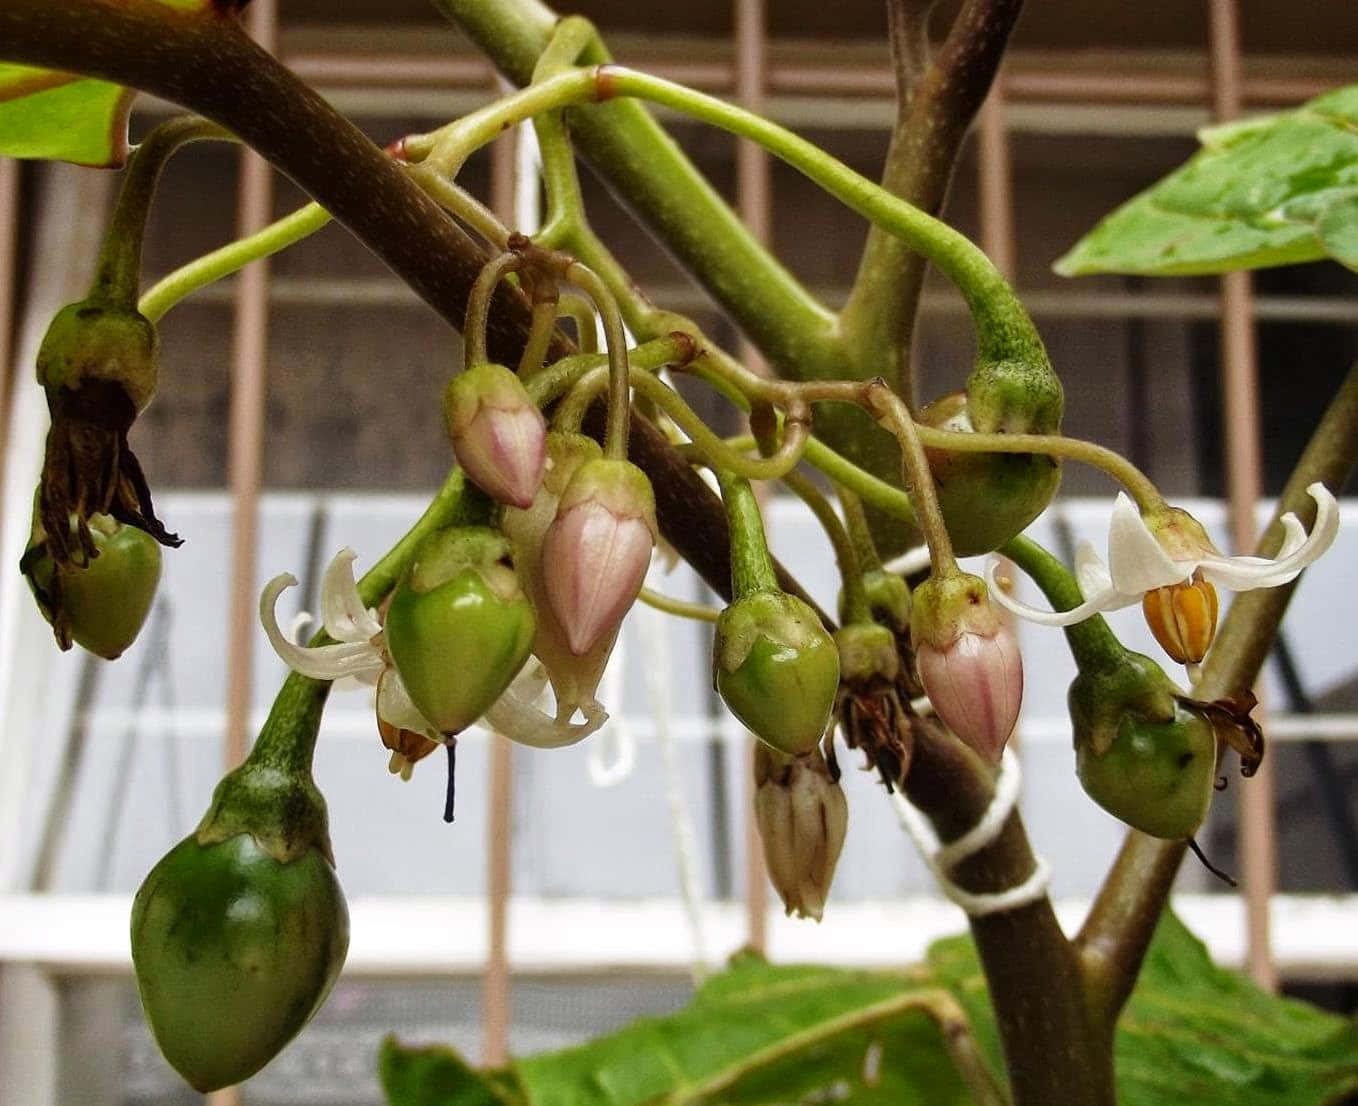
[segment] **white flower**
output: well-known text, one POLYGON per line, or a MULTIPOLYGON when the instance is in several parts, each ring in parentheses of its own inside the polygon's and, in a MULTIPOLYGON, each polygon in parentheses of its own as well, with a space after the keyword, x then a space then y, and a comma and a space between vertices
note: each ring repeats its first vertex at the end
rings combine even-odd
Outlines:
POLYGON ((1141 602, 1147 592, 1187 581, 1198 571, 1207 582, 1235 591, 1281 586, 1292 580, 1331 546, 1339 530, 1339 513, 1335 497, 1319 482, 1306 489, 1317 504, 1316 522, 1308 536, 1293 512, 1282 517, 1286 537, 1276 559, 1247 556, 1225 557, 1210 543, 1200 525, 1184 512, 1172 509, 1153 519, 1154 531, 1125 492, 1119 494, 1112 514, 1106 564, 1086 542, 1081 544, 1076 556, 1076 576, 1086 601, 1068 611, 1056 612, 1032 607, 1010 597, 995 579, 997 563, 992 561, 987 571, 992 597, 1017 615, 1043 625, 1060 627, 1072 625, 1100 612, 1119 609, 1141 602))
MULTIPOLYGON (((447 739, 418 712, 386 650, 381 625, 374 610, 365 607, 357 591, 352 567, 357 555, 347 546, 337 553, 325 571, 321 591, 322 626, 335 643, 308 647, 291 640, 278 625, 276 604, 283 591, 299 582, 289 572, 271 579, 261 593, 259 608, 262 625, 276 653, 295 671, 315 679, 355 683, 376 688, 378 717, 390 725, 419 733, 441 744, 447 739)), ((577 723, 546 714, 538 706, 548 679, 538 660, 531 658, 482 721, 494 730, 520 743, 540 748, 554 748, 573 744, 596 731, 609 717, 601 708, 585 711, 585 720, 577 723)))

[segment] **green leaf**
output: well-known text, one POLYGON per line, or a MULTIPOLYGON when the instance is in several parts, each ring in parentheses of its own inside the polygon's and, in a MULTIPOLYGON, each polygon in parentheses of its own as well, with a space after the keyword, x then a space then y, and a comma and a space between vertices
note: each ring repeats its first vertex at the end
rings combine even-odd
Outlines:
POLYGON ((1055 264, 1057 272, 1069 276, 1111 272, 1153 275, 1194 275, 1333 258, 1358 270, 1358 84, 1323 95, 1294 111, 1206 129, 1198 136, 1205 147, 1186 164, 1109 215, 1055 264))
POLYGON ((1243 976, 1214 966, 1204 946, 1168 911, 1159 926, 1137 987, 1120 1022, 1116 1055, 1120 1101, 1126 1106, 1177 1106, 1183 1102, 1210 1101, 1216 1106, 1319 1106, 1343 1101, 1358 1088, 1358 1023, 1264 991, 1243 976))
POLYGON ((394 1037, 386 1037, 379 1051, 379 1079, 391 1106, 515 1106, 522 1101, 513 1091, 512 1084, 493 1073, 482 1074, 472 1069, 454 1050, 441 1046, 407 1048, 400 1045, 394 1037))
MULTIPOLYGON (((127 122, 135 91, 111 83, 47 69, 0 62, 0 156, 62 160, 90 166, 120 166, 128 155, 127 122)), ((166 6, 180 12, 205 12, 213 9, 212 0, 158 0, 166 6)))
MULTIPOLYGON (((500 1071, 478 1074, 446 1049, 406 1053, 390 1043, 383 1052, 383 1082, 393 1106, 785 1106, 813 1102, 849 1102, 857 1106, 966 1106, 970 1101, 932 1020, 909 1004, 941 989, 963 1007, 992 1075, 1002 1080, 1002 1049, 980 964, 969 936, 935 942, 923 967, 908 973, 859 972, 812 966, 775 966, 746 953, 700 988, 687 1008, 667 1018, 643 1019, 588 1044, 518 1060, 500 1071)), ((1179 1106, 1187 1101, 1226 1106, 1328 1106, 1358 1089, 1358 1024, 1295 1001, 1268 995, 1242 976, 1213 966, 1203 946, 1169 913, 1158 929, 1139 982, 1120 1023, 1115 1047, 1120 1106, 1179 1106)))

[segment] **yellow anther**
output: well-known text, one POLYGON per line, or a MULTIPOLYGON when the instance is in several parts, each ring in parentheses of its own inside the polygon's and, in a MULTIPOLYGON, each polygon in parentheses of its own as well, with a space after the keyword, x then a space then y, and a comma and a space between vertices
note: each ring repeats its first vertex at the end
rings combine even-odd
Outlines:
POLYGON ((1214 586, 1197 571, 1190 580, 1149 591, 1143 598, 1143 611, 1148 624, 1157 641, 1169 656, 1179 663, 1196 664, 1203 660, 1215 637, 1218 615, 1218 598, 1214 586))

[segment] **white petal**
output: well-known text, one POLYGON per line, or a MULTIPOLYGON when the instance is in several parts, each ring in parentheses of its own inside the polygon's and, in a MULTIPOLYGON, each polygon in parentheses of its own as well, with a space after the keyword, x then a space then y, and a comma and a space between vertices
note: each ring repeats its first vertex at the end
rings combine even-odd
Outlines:
POLYGON ((1017 616, 1042 625, 1054 627, 1066 627, 1082 621, 1101 611, 1127 605, 1127 601, 1111 589, 1097 593, 1075 608, 1061 612, 1040 609, 1021 602, 1011 597, 1000 587, 996 577, 997 561, 992 560, 986 569, 991 598, 1017 616))
POLYGON ((443 735, 427 721, 412 702, 397 670, 393 666, 384 670, 377 684, 377 712, 380 719, 399 729, 413 731, 441 744, 446 742, 443 735))
POLYGON ((1075 562, 1075 575, 1082 595, 1088 599, 1098 594, 1113 591, 1112 579, 1107 566, 1088 541, 1081 541, 1077 548, 1075 562))
POLYGON ((285 573, 272 579, 262 591, 259 606, 260 618, 269 641, 279 656, 295 671, 315 679, 332 680, 350 676, 371 682, 382 669, 383 662, 379 652, 366 642, 349 642, 310 648, 298 645, 287 638, 278 625, 275 608, 278 599, 284 590, 299 583, 294 576, 285 573))
POLYGON ((321 602, 323 622, 326 632, 340 642, 367 642, 382 629, 374 614, 365 608, 358 594, 352 567, 357 555, 351 548, 343 547, 335 556, 325 570, 321 591, 321 602))
POLYGON ((1317 504, 1316 521, 1308 537, 1296 516, 1290 512, 1282 518, 1286 536, 1277 561, 1254 557, 1208 558, 1201 565, 1204 577, 1212 582, 1236 591, 1278 586, 1288 583, 1323 554, 1333 543, 1339 531, 1339 510, 1334 497, 1323 484, 1313 483, 1307 490, 1317 504))
POLYGON ((536 705, 547 683, 545 671, 539 663, 530 662, 496 703, 486 713, 484 721, 490 728, 518 743, 538 748, 560 748, 575 744, 597 731, 609 717, 595 702, 583 708, 586 717, 583 722, 575 723, 546 714, 536 705))
POLYGON ((1119 493, 1113 510, 1109 534, 1109 565, 1113 587, 1124 595, 1139 595, 1157 588, 1187 580, 1197 566, 1197 562, 1174 562, 1147 527, 1138 509, 1126 493, 1119 493))

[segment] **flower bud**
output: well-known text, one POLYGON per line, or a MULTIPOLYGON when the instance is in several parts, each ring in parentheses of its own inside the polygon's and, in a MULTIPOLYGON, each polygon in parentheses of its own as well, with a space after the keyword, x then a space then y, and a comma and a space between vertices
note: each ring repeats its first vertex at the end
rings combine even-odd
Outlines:
POLYGON ((510 563, 508 539, 494 530, 478 527, 457 527, 436 532, 423 541, 392 596, 384 626, 387 649, 413 706, 434 728, 445 734, 456 734, 480 718, 512 681, 529 654, 535 632, 535 616, 510 563))
POLYGON ((151 610, 161 573, 161 553, 156 540, 139 528, 118 523, 108 515, 98 514, 89 517, 88 528, 96 555, 81 564, 57 565, 49 553, 47 539, 39 527, 19 566, 27 578, 41 613, 52 627, 61 648, 68 649, 73 641, 103 659, 116 659, 133 643, 151 610))
POLYGON ((543 538, 542 569, 547 597, 575 656, 586 654, 615 631, 642 587, 658 533, 654 495, 649 481, 638 467, 624 460, 598 459, 582 464, 565 489, 554 520, 543 538))
POLYGON ((769 877, 784 903, 787 913, 820 921, 847 830, 848 811, 845 796, 819 748, 801 757, 789 757, 762 744, 754 745, 755 811, 769 877))
POLYGON ((1180 664, 1196 664, 1203 660, 1215 637, 1218 613, 1218 597, 1215 587, 1205 579, 1200 570, 1193 573, 1193 579, 1147 591, 1142 600, 1143 613, 1156 640, 1170 657, 1180 664))
MULTIPOLYGON (((881 567, 864 572, 862 580, 873 618, 895 633, 903 635, 908 634, 911 603, 909 586, 902 576, 881 567)), ((841 589, 839 605, 839 616, 842 623, 848 623, 845 594, 841 589)))
POLYGON ((521 508, 528 508, 541 484, 546 462, 546 422, 517 375, 501 364, 483 363, 471 366, 454 378, 446 390, 444 404, 446 422, 457 460, 477 485, 498 501, 521 508))
POLYGON ((713 683, 732 713, 767 745, 794 757, 814 750, 827 728, 839 684, 840 669, 838 648, 813 609, 796 597, 776 591, 755 592, 725 608, 717 622, 713 653, 713 683))
MULTIPOLYGON (((925 451, 935 483, 940 507, 957 556, 972 556, 994 551, 1021 531, 1048 506, 1060 483, 1060 464, 1046 455, 952 451, 927 447, 925 451)), ((982 429, 973 425, 974 415, 966 393, 954 393, 929 404, 920 414, 920 423, 939 429, 967 433, 982 429)))
POLYGON ((1216 733, 1207 712, 1182 696, 1155 662, 1142 654, 1126 653, 1122 664, 1082 671, 1072 684, 1068 696, 1077 760, 1077 775, 1086 793, 1103 809, 1142 832, 1161 838, 1178 839, 1190 836, 1204 820, 1213 794, 1216 755, 1216 733))
POLYGON ((942 577, 932 576, 914 590, 912 610, 912 642, 921 683, 940 719, 962 740, 993 763, 997 763, 1017 721, 1022 699, 1023 677, 1021 657, 1014 633, 992 611, 985 582, 973 575, 958 573, 942 577))

